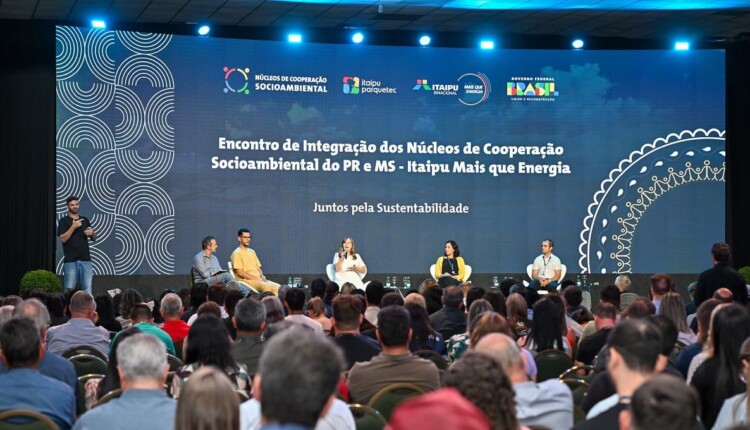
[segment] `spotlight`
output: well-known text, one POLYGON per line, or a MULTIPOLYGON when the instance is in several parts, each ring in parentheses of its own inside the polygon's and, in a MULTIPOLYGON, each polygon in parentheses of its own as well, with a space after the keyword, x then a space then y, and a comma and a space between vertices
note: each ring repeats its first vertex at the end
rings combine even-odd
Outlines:
POLYGON ((91 21, 91 26, 94 28, 101 29, 105 29, 106 27, 106 22, 103 20, 97 19, 95 19, 91 21))
POLYGON ((677 41, 674 46, 674 49, 680 51, 685 51, 690 49, 690 43, 686 41, 677 41))
POLYGON ((210 27, 207 25, 203 25, 199 27, 197 31, 200 36, 206 36, 208 35, 210 31, 210 27))
POLYGON ((356 44, 362 43, 364 39, 364 35, 360 32, 357 32, 352 35, 352 42, 356 44))
POLYGON ((584 41, 581 39, 574 39, 572 43, 572 47, 575 49, 582 49, 584 46, 584 41))
POLYGON ((428 35, 424 35, 420 37, 419 40, 420 45, 425 46, 429 45, 431 41, 431 39, 428 35))
POLYGON ((293 43, 301 43, 302 41, 302 35, 297 33, 290 33, 288 36, 288 42, 293 43))
POLYGON ((495 48, 495 44, 493 40, 484 40, 480 41, 480 48, 484 50, 491 50, 495 48))

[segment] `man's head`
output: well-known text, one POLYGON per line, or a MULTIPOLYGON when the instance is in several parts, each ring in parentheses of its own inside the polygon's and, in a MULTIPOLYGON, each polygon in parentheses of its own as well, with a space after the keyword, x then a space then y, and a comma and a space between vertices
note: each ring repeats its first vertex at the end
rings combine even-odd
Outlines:
POLYGON ((399 306, 404 306, 405 301, 401 294, 394 292, 390 292, 385 294, 381 300, 380 305, 381 308, 394 305, 399 306))
POLYGON ((630 288, 631 284, 631 282, 630 278, 626 275, 618 275, 615 280, 614 283, 619 289, 622 293, 628 292, 630 288))
POLYGON ((242 229, 239 229, 237 237, 240 248, 248 248, 250 243, 252 239, 252 236, 249 230, 245 228, 240 228, 242 229))
POLYGON ((661 346, 659 350, 660 354, 666 358, 669 356, 674 348, 678 338, 678 329, 674 322, 664 315, 657 315, 653 316, 650 316, 646 319, 653 324, 660 332, 662 336, 661 346))
POLYGON ((463 302, 463 293, 461 289, 457 287, 448 287, 443 290, 442 298, 442 302, 445 307, 449 307, 458 308, 463 302))
POLYGON ((44 347, 41 340, 39 331, 33 320, 23 317, 18 317, 9 319, 0 329, 0 346, 3 363, 10 369, 21 368, 36 368, 44 353, 44 347))
POLYGON ((721 288, 717 289, 712 298, 718 300, 722 303, 733 303, 734 299, 732 291, 726 288, 721 288))
POLYGON ((203 238, 201 246, 203 251, 207 251, 211 254, 213 254, 218 248, 218 246, 215 237, 211 236, 207 236, 203 238))
POLYGON ((207 295, 207 300, 216 303, 220 306, 223 306, 227 292, 227 288, 222 285, 214 285, 209 287, 207 295))
POLYGON ((595 306, 593 314, 594 318, 595 326, 598 330, 604 328, 612 327, 615 323, 617 319, 618 309, 613 305, 609 303, 603 302, 595 306))
POLYGON ((607 343, 610 355, 607 368, 611 373, 616 384, 618 378, 626 378, 633 373, 648 375, 654 373, 662 345, 663 338, 659 329, 646 319, 629 319, 622 321, 614 327, 608 336, 607 343))
POLYGON ((378 306, 381 302, 382 298, 385 293, 384 285, 379 281, 375 280, 369 283, 366 288, 365 295, 367 302, 367 306, 378 306))
POLYGON ((545 239, 541 244, 541 249, 542 253, 546 256, 552 253, 552 252, 554 248, 554 243, 553 241, 549 239, 545 239))
POLYGON ((132 324, 145 323, 153 323, 153 315, 151 310, 146 304, 140 303, 135 305, 134 305, 129 316, 130 320, 132 324))
POLYGON ((145 387, 155 389, 163 389, 163 384, 166 379, 169 368, 166 357, 166 347, 159 339, 152 335, 140 333, 131 336, 124 340, 117 346, 116 355, 118 362, 118 372, 120 376, 123 390, 138 387, 145 387))
POLYGON ((693 388, 680 379, 673 376, 664 374, 654 376, 640 386, 632 396, 629 411, 623 411, 620 415, 620 428, 628 428, 632 430, 661 429, 666 430, 678 430, 695 428, 699 405, 699 397, 693 388))
POLYGON ((93 296, 85 291, 78 291, 73 294, 70 300, 69 308, 72 318, 84 318, 93 320, 96 309, 96 304, 93 296))
POLYGON ((333 323, 337 332, 344 331, 358 331, 363 318, 361 311, 361 299, 352 295, 341 295, 334 298, 332 302, 333 323))
POLYGON ((411 338, 411 323, 408 311, 402 307, 390 306, 382 309, 378 312, 377 335, 378 339, 384 347, 402 347, 407 346, 411 338))
POLYGON ((162 299, 160 305, 160 312, 165 321, 173 321, 177 320, 183 315, 183 311, 182 301, 178 294, 172 293, 167 293, 162 299))
POLYGON ((320 297, 321 299, 325 299, 326 291, 327 286, 325 281, 321 278, 317 278, 312 281, 310 285, 310 293, 311 297, 320 297))
POLYGON ((617 286, 613 285, 610 285, 603 287, 600 293, 600 303, 608 303, 614 305, 619 311, 620 305, 620 301, 621 291, 617 286))
POLYGON ((661 300, 661 296, 673 290, 673 285, 671 276, 665 273, 658 273, 650 276, 651 292, 652 295, 655 300, 661 300))
POLYGON ((40 334, 41 340, 45 343, 47 330, 50 323, 50 316, 46 307, 38 299, 27 299, 13 309, 13 317, 22 317, 27 318, 33 321, 40 334))
POLYGON ((625 319, 632 319, 643 318, 656 313, 656 310, 654 305, 651 301, 644 297, 638 297, 623 311, 622 316, 625 319))
POLYGON ((567 308, 574 308, 580 306, 582 302, 583 298, 581 289, 574 285, 566 287, 563 291, 563 297, 565 301, 567 308))
POLYGON ((258 371, 253 382, 254 396, 260 400, 263 419, 268 422, 293 423, 312 428, 316 425, 318 418, 324 414, 333 402, 333 396, 344 367, 342 351, 331 342, 317 336, 310 336, 306 331, 296 328, 291 328, 274 336, 267 342, 260 360, 258 371))
POLYGON ((66 205, 69 212, 69 213, 74 215, 78 214, 79 208, 79 199, 75 196, 71 196, 66 199, 66 205))
POLYGON ((300 288, 291 288, 287 290, 285 298, 285 302, 290 312, 302 312, 305 303, 306 297, 305 291, 300 288))
POLYGON ((266 308, 260 301, 250 298, 246 298, 239 301, 235 307, 234 312, 233 322, 239 333, 257 333, 262 332, 266 324, 266 308))
POLYGON ((243 293, 239 290, 232 289, 227 292, 224 301, 224 307, 227 313, 230 317, 234 315, 235 309, 237 304, 245 297, 243 293))
POLYGON ((719 263, 728 263, 730 259, 731 255, 731 249, 729 245, 722 242, 713 244, 711 251, 712 259, 714 264, 719 263))
POLYGON ((520 349, 512 338, 505 334, 499 333, 490 333, 481 338, 474 348, 477 352, 485 353, 493 357, 500 365, 513 382, 522 382, 526 379, 526 375, 524 359, 520 349))

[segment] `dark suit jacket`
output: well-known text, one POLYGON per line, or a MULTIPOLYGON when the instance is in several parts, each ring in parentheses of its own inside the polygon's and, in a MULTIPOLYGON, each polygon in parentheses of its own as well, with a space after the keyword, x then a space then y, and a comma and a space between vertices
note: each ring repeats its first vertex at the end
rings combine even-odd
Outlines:
POLYGON ((717 263, 714 267, 700 274, 698 280, 694 300, 696 307, 700 306, 705 300, 710 299, 719 288, 727 288, 733 293, 735 302, 744 306, 748 304, 748 295, 744 277, 726 263, 717 263))

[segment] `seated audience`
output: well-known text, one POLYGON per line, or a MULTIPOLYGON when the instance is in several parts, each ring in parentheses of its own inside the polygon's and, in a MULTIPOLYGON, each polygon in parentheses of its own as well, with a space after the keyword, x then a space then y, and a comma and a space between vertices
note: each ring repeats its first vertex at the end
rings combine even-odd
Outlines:
POLYGON ((612 304, 606 303, 600 303, 594 309, 594 324, 596 328, 596 332, 581 340, 577 352, 576 361, 582 364, 588 365, 592 364, 594 359, 599 353, 606 343, 608 336, 616 322, 618 310, 612 304))
POLYGON ((285 314, 284 307, 279 297, 273 296, 268 296, 261 299, 261 303, 263 304, 266 309, 266 323, 267 327, 274 323, 284 320, 285 314))
POLYGON ((113 399, 102 405, 92 409, 79 418, 75 425, 74 430, 123 430, 127 429, 150 430, 161 430, 175 428, 176 401, 167 396, 163 389, 169 369, 166 359, 166 349, 163 343, 153 336, 142 333, 137 333, 122 341, 116 351, 122 394, 119 398, 113 399))
POLYGON ((656 315, 656 308, 652 302, 648 299, 644 297, 640 297, 635 299, 625 310, 621 315, 623 319, 632 319, 643 318, 652 315, 656 315))
POLYGON ((658 273, 650 276, 650 295, 656 310, 656 314, 658 314, 661 301, 664 295, 674 290, 674 284, 670 275, 663 273, 658 273))
POLYGON ((731 290, 727 288, 718 288, 712 298, 718 300, 722 303, 734 303, 734 296, 731 290))
MULTIPOLYGON (((339 349, 325 339, 315 336, 310 336, 304 329, 292 328, 276 335, 269 341, 261 358, 258 373, 253 381, 254 398, 261 402, 262 430, 301 429, 311 429, 315 427, 320 417, 326 416, 333 403, 343 367, 343 358, 339 349)), ((249 401, 240 406, 243 424, 252 420, 246 417, 249 401)))
MULTIPOLYGON (((724 401, 714 425, 713 429, 719 430, 723 430, 737 425, 750 423, 750 417, 748 414, 748 392, 750 392, 750 337, 742 343, 740 351, 740 358, 742 367, 741 374, 745 383, 745 391, 730 398, 724 401)), ((707 299, 701 306, 708 302, 707 299)))
POLYGON ((262 336, 266 326, 266 309, 259 301, 253 298, 246 298, 239 301, 235 308, 232 322, 236 329, 237 334, 236 338, 231 347, 231 354, 235 361, 245 366, 248 373, 251 375, 257 372, 259 361, 265 345, 262 336))
POLYGON ((220 370, 211 366, 203 366, 192 375, 189 382, 185 386, 177 405, 175 423, 175 428, 181 430, 239 430, 240 421, 239 412, 239 400, 233 386, 220 370))
POLYGON ((171 393, 174 398, 179 398, 181 389, 195 371, 203 365, 212 365, 223 371, 229 378, 236 389, 250 392, 250 377, 247 372, 244 365, 237 363, 231 355, 231 341, 226 329, 220 319, 211 315, 206 315, 198 318, 191 327, 186 342, 184 352, 184 366, 177 370, 172 381, 172 388, 171 393))
POLYGON ((385 289, 383 285, 380 281, 374 280, 368 284, 365 290, 365 294, 366 304, 364 316, 363 326, 360 327, 361 331, 373 328, 377 326, 377 318, 380 308, 380 304, 385 293, 385 289))
POLYGON ((232 289, 227 292, 224 301, 224 309, 227 317, 222 319, 223 322, 230 336, 233 340, 236 339, 237 334, 236 329, 233 324, 232 320, 236 306, 245 296, 241 291, 232 289))
POLYGON ((406 400, 397 406, 393 413, 388 429, 393 430, 408 430, 419 429, 442 430, 480 430, 495 429, 482 411, 467 399, 455 388, 443 388, 436 391, 406 400))
MULTIPOLYGON (((415 352, 423 350, 431 350, 443 356, 446 351, 446 346, 442 335, 431 327, 426 309, 421 305, 414 301, 406 302, 404 307, 409 313, 411 322, 412 336, 409 346, 410 352, 415 352)), ((410 296, 423 297, 418 294, 413 294, 410 296)))
POLYGON ((71 315, 71 319, 63 325, 52 327, 47 332, 47 352, 60 355, 72 347, 83 345, 92 346, 106 356, 108 352, 110 341, 109 333, 104 327, 95 327, 96 313, 96 305, 93 297, 85 291, 77 291, 71 298, 69 307, 71 315))
POLYGON ((629 406, 620 418, 620 428, 635 430, 657 429, 662 430, 679 430, 703 428, 697 421, 698 409, 698 400, 695 391, 678 378, 666 375, 657 375, 645 382, 634 392, 629 406))
POLYGON ((119 308, 119 315, 115 320, 120 323, 123 329, 127 329, 131 326, 131 322, 129 318, 133 308, 136 304, 143 303, 143 297, 139 292, 133 289, 126 289, 121 295, 118 310, 119 308))
POLYGON ((712 311, 721 303, 717 300, 713 299, 708 299, 701 304, 695 314, 698 328, 697 335, 697 342, 682 349, 677 358, 676 366, 683 376, 683 378, 687 378, 690 364, 693 358, 701 352, 706 344, 708 336, 712 311))
POLYGON ((456 334, 446 341, 446 345, 447 355, 450 360, 454 361, 460 358, 468 349, 470 345, 470 337, 472 329, 472 324, 478 316, 485 312, 493 312, 493 309, 489 302, 483 299, 478 299, 473 302, 469 308, 469 311, 466 315, 466 325, 467 329, 465 333, 456 334))
POLYGON ((511 293, 506 301, 507 313, 507 318, 514 331, 514 336, 516 339, 524 337, 528 335, 531 329, 531 322, 528 318, 528 305, 524 297, 516 293, 511 293))
POLYGON ((320 323, 305 315, 303 311, 305 303, 305 291, 300 288, 290 288, 286 293, 284 302, 288 311, 288 315, 286 316, 285 320, 300 324, 313 332, 317 335, 324 337, 325 335, 322 325, 320 323))
POLYGON ((381 299, 380 306, 381 309, 385 307, 394 305, 398 306, 402 306, 405 304, 405 300, 400 293, 396 292, 389 288, 387 293, 383 295, 383 298, 381 299))
POLYGON ((694 333, 690 330, 687 324, 687 316, 685 312, 685 305, 679 293, 671 292, 663 296, 659 311, 659 315, 663 315, 671 320, 675 325, 678 331, 678 338, 677 342, 680 344, 680 348, 690 345, 697 342, 697 338, 694 333))
POLYGON ((518 340, 519 345, 527 349, 535 356, 539 352, 550 349, 557 349, 563 351, 568 355, 572 355, 572 349, 566 336, 567 329, 565 325, 564 310, 562 305, 554 302, 548 298, 537 301, 534 305, 534 318, 531 322, 531 330, 527 336, 518 340))
MULTIPOLYGON (((142 332, 154 336, 164 343, 168 353, 176 356, 176 351, 171 338, 165 331, 158 327, 153 322, 153 317, 151 311, 147 305, 141 303, 133 306, 130 317, 131 327, 137 328, 142 332)), ((114 342, 120 334, 119 332, 113 339, 113 345, 114 342)))
POLYGON ((122 326, 116 319, 112 299, 109 294, 100 294, 95 297, 96 307, 98 318, 96 325, 104 328, 111 332, 117 332, 122 330, 122 326))
POLYGON ((527 361, 519 348, 511 337, 500 333, 493 333, 482 337, 473 349, 478 352, 487 354, 497 361, 512 383, 515 394, 515 405, 516 417, 520 424, 528 426, 546 427, 550 429, 569 428, 573 426, 573 398, 570 389, 565 385, 556 380, 549 380, 538 383, 529 380, 527 373, 527 361))
POLYGON ((191 287, 189 291, 190 307, 185 309, 182 318, 187 323, 191 317, 195 314, 200 306, 207 301, 208 287, 208 283, 200 282, 195 284, 191 287))
POLYGON ((178 356, 182 356, 182 349, 184 341, 189 331, 190 327, 186 322, 181 319, 183 312, 183 307, 181 298, 176 293, 168 293, 162 298, 160 312, 164 321, 161 329, 167 333, 172 340, 178 356))
POLYGON ((455 388, 467 399, 480 409, 490 421, 492 429, 518 429, 514 396, 514 389, 511 381, 502 368, 498 366, 498 362, 490 356, 474 352, 469 352, 449 368, 445 375, 444 386, 455 388))
POLYGON ((307 306, 307 316, 321 325, 326 336, 330 334, 332 325, 330 319, 326 315, 326 310, 323 302, 320 297, 314 297, 308 301, 307 306))
POLYGON ((133 327, 119 332, 117 339, 112 342, 106 371, 103 378, 95 378, 87 380, 84 387, 85 407, 86 410, 91 409, 98 399, 113 391, 121 388, 121 383, 116 352, 118 347, 126 338, 142 332, 139 329, 133 327))
POLYGON ((489 291, 482 297, 492 305, 494 312, 504 316, 507 315, 506 298, 504 294, 500 290, 494 289, 489 291))
POLYGON ((443 335, 444 339, 450 339, 453 335, 466 332, 466 315, 461 307, 463 303, 463 293, 461 289, 457 287, 448 287, 443 290, 442 297, 442 301, 443 307, 438 311, 430 315, 430 322, 432 327, 443 335))
MULTIPOLYGON (((47 307, 50 314, 50 327, 65 324, 69 319, 69 317, 65 315, 65 311, 68 304, 65 299, 64 295, 60 293, 50 295, 47 307)), ((119 325, 114 327, 120 327, 119 325)), ((119 331, 121 328, 118 328, 119 331)))
POLYGON ((365 404, 381 389, 393 383, 413 383, 428 391, 437 389, 440 385, 439 371, 434 363, 411 354, 408 347, 412 334, 408 312, 401 307, 391 306, 380 310, 378 317, 378 326, 376 334, 381 344, 383 351, 368 362, 355 363, 349 372, 348 383, 352 401, 365 404))
POLYGON ((334 298, 332 304, 333 318, 333 324, 335 335, 332 341, 341 348, 345 357, 345 366, 346 370, 350 369, 356 362, 365 362, 370 360, 381 352, 381 348, 378 342, 371 338, 360 334, 360 327, 364 318, 361 307, 363 303, 361 299, 355 295, 341 295, 334 298))
POLYGON ((38 328, 31 319, 23 317, 9 319, 0 329, 0 355, 5 366, 9 369, 7 373, 0 374, 0 390, 3 394, 0 398, 0 411, 12 409, 25 409, 42 413, 53 421, 62 430, 70 429, 75 419, 75 407, 76 403, 74 391, 66 383, 44 375, 38 371, 39 363, 45 353, 38 328))
MULTIPOLYGON (((427 311, 427 307, 425 299, 421 294, 417 293, 413 293, 407 295, 404 300, 405 301, 405 305, 409 303, 415 303, 419 305, 427 311)), ((428 313, 428 317, 429 319, 429 315, 428 313)))

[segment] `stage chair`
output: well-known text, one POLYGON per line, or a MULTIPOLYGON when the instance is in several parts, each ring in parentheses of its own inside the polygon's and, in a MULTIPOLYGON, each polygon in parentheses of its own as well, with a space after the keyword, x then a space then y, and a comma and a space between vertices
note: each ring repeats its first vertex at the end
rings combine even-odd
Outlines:
POLYGON ((101 359, 107 362, 109 357, 97 349, 89 345, 79 345, 68 349, 62 353, 62 357, 68 359, 72 358, 74 356, 82 354, 92 355, 101 359))
POLYGON ((365 405, 357 404, 349 404, 349 408, 354 418, 356 427, 357 430, 383 430, 387 425, 387 421, 380 412, 373 408, 365 405))
MULTIPOLYGON (((567 273, 567 268, 565 264, 561 264, 561 273, 560 278, 558 281, 558 290, 560 285, 564 279, 567 273)), ((527 276, 532 280, 533 268, 534 268, 533 264, 528 264, 526 270, 527 276)), ((548 291, 544 290, 539 290, 536 292, 540 295, 545 295, 549 293, 548 291)), ((529 281, 523 281, 524 286, 529 287, 529 281)))
POLYGON ((86 354, 77 354, 68 359, 74 366, 78 377, 90 374, 107 374, 107 362, 94 355, 86 354))
POLYGON ((227 264, 228 270, 232 277, 235 281, 236 282, 248 288, 252 294, 260 294, 259 292, 247 283, 238 279, 233 268, 231 261, 230 260, 227 264))
MULTIPOLYGON (((463 283, 464 282, 468 281, 472 273, 472 267, 469 265, 464 264, 465 270, 465 279, 463 279, 463 283)), ((439 279, 435 277, 435 264, 432 264, 429 269, 429 272, 432 278, 436 281, 439 279)))
POLYGON ((382 389, 375 394, 368 403, 368 406, 377 410, 382 414, 386 421, 390 421, 394 409, 404 400, 426 393, 426 390, 415 384, 407 383, 395 383, 387 386, 382 389))
POLYGON ((19 409, 10 409, 0 413, 0 428, 10 430, 59 430, 59 427, 48 417, 38 412, 29 410, 19 409))
MULTIPOLYGON (((340 290, 341 286, 347 281, 337 280, 335 278, 335 268, 334 264, 327 264, 326 267, 326 274, 329 280, 336 283, 339 287, 340 290)), ((371 281, 367 281, 362 284, 366 287, 370 282, 371 281)), ((367 272, 362 277, 366 276, 367 272)))
POLYGON ((108 402, 113 399, 118 398, 122 395, 122 389, 116 389, 107 393, 98 400, 92 407, 92 409, 104 404, 108 402))
POLYGON ((537 376, 537 382, 541 382, 549 379, 553 379, 557 378, 567 370, 574 366, 573 359, 563 351, 556 349, 550 349, 539 352, 535 359, 538 371, 537 376))

